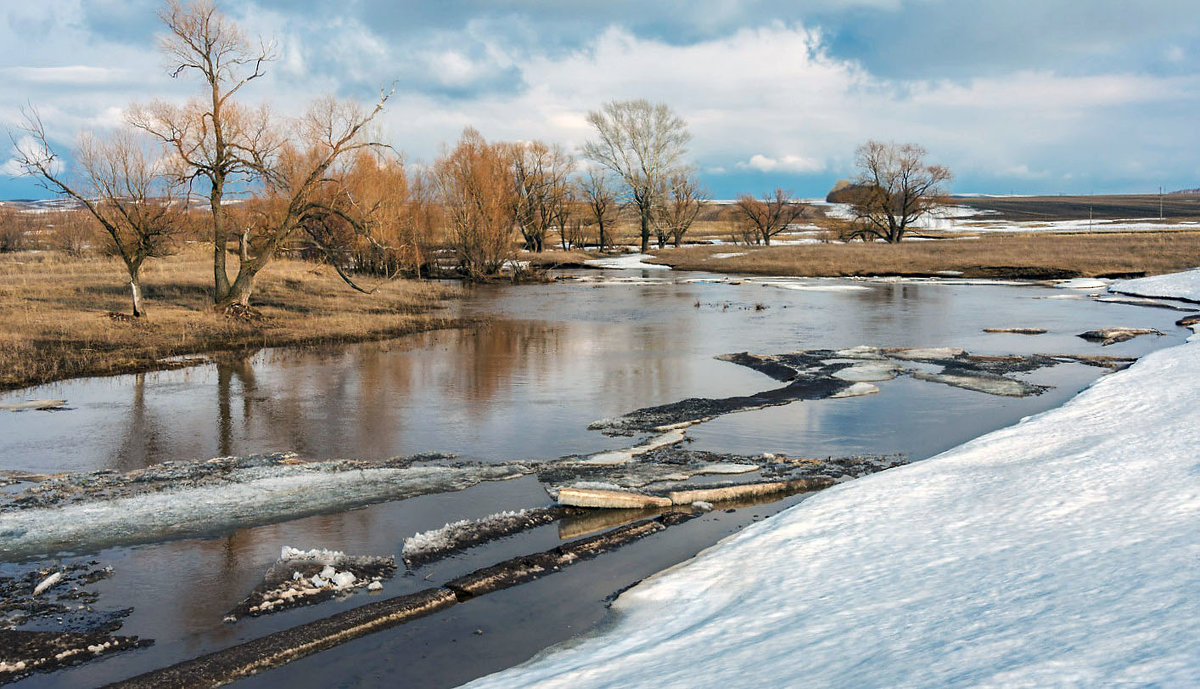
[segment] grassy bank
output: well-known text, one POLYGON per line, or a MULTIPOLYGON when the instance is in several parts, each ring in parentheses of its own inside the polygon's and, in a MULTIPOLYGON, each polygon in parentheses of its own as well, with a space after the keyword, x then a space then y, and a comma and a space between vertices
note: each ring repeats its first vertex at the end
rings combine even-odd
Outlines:
POLYGON ((212 279, 211 256, 197 249, 148 264, 143 275, 148 317, 138 320, 109 317, 109 313, 129 314, 128 283, 121 263, 109 258, 71 259, 54 254, 9 254, 0 256, 0 390, 80 376, 105 375, 166 368, 160 359, 180 355, 271 346, 363 341, 456 325, 455 321, 438 308, 455 290, 435 284, 401 281, 386 284, 371 296, 353 292, 327 267, 299 261, 279 260, 262 272, 253 302, 264 318, 260 321, 227 317, 211 311, 209 294, 212 279))
POLYGON ((894 275, 927 276, 953 270, 969 277, 1050 278, 1084 276, 1137 276, 1179 271, 1200 265, 1200 230, 1184 230, 1171 232, 1106 233, 1087 234, 1030 234, 982 235, 977 239, 947 239, 932 241, 907 241, 897 245, 878 243, 820 244, 797 246, 752 247, 732 246, 697 246, 656 252, 656 261, 679 269, 731 273, 808 277, 894 275), (739 256, 713 258, 714 254, 743 253, 739 256))

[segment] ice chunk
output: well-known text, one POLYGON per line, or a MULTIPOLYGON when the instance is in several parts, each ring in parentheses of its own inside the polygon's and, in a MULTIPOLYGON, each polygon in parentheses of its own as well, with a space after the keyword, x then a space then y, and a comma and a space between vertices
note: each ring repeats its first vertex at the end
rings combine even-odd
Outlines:
POLYGON ((339 589, 344 589, 353 586, 356 580, 356 576, 352 573, 347 571, 343 571, 332 575, 332 582, 335 587, 339 589))

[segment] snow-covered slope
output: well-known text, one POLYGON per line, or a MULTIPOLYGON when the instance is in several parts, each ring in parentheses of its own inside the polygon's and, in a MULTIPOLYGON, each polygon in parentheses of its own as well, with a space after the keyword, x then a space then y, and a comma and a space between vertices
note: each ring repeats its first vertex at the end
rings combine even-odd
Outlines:
POLYGON ((1200 302, 1200 268, 1189 271, 1116 282, 1109 287, 1110 291, 1148 297, 1171 297, 1193 301, 1200 302))
MULTIPOLYGON (((483 687, 1084 686, 1128 683, 1200 687, 1200 408, 1200 340, 1152 354, 1125 371, 1101 379, 1066 405, 985 436, 932 459, 834 487, 627 591, 615 602, 616 620, 601 632, 469 685, 483 687)), ((1157 296, 1200 294, 1200 270, 1152 284, 1157 296)))

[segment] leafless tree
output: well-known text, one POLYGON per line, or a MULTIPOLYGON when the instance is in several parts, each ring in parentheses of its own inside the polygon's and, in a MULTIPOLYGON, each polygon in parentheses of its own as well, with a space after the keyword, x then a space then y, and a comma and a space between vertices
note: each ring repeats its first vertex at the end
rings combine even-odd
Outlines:
POLYGON ((597 111, 588 112, 588 121, 595 129, 599 139, 586 142, 583 148, 584 156, 615 173, 625 183, 630 198, 639 213, 642 251, 648 251, 656 196, 670 178, 681 170, 691 136, 685 121, 664 104, 652 104, 647 100, 611 101, 597 111))
POLYGON ((778 188, 771 194, 764 194, 761 200, 745 193, 739 196, 734 208, 743 229, 743 236, 753 239, 754 243, 770 244, 771 238, 782 232, 792 223, 801 217, 805 209, 805 205, 792 197, 791 192, 778 188))
POLYGON ((170 0, 159 16, 168 31, 159 46, 168 59, 173 78, 196 72, 204 82, 205 95, 182 106, 160 101, 131 107, 129 121, 169 145, 185 164, 182 177, 189 181, 202 180, 208 184, 214 271, 214 303, 221 304, 230 300, 231 283, 225 266, 229 232, 225 202, 230 183, 246 183, 262 175, 269 160, 283 143, 270 126, 267 108, 249 109, 233 99, 245 85, 263 76, 265 64, 275 58, 272 44, 249 42, 238 26, 216 8, 213 0, 170 0))
POLYGON ((367 109, 356 103, 327 98, 316 100, 305 116, 290 127, 292 135, 283 141, 269 159, 264 159, 258 219, 248 227, 246 258, 239 263, 238 271, 219 307, 227 308, 234 303, 248 307, 257 275, 297 232, 303 232, 328 258, 344 281, 353 288, 364 291, 345 271, 335 249, 322 241, 330 224, 338 224, 364 241, 382 248, 379 217, 388 213, 386 194, 379 193, 361 198, 355 197, 352 171, 356 154, 387 147, 366 137, 366 128, 383 109, 391 94, 383 93, 374 107, 367 109))
POLYGON ((72 257, 79 258, 100 247, 105 231, 89 212, 76 210, 55 213, 50 230, 50 242, 53 247, 72 257))
POLYGON ((516 257, 512 238, 517 201, 516 186, 512 179, 510 148, 502 144, 490 144, 475 129, 467 127, 455 149, 445 153, 435 162, 434 172, 453 245, 463 274, 469 279, 478 279, 497 274, 506 263, 516 257))
POLYGON ((516 186, 516 222, 524 237, 526 250, 541 252, 545 249, 546 238, 552 228, 557 227, 561 229, 569 213, 570 176, 576 166, 572 156, 559 145, 548 145, 539 141, 516 143, 512 148, 513 179, 516 186))
POLYGON ((683 236, 690 228, 708 197, 707 192, 694 177, 684 172, 678 172, 665 181, 664 187, 656 196, 656 207, 653 217, 659 248, 664 247, 669 240, 678 248, 683 236))
POLYGON ((618 221, 619 207, 610 177, 602 170, 592 168, 577 181, 580 197, 590 215, 591 220, 597 229, 598 248, 601 252, 613 245, 613 232, 618 221))
POLYGON ((171 251, 174 235, 179 229, 178 215, 180 209, 178 176, 164 169, 161 151, 128 130, 120 130, 105 138, 86 133, 81 136, 73 157, 80 171, 77 180, 69 179, 63 171, 59 158, 50 145, 40 118, 35 111, 26 111, 23 130, 27 136, 21 144, 14 139, 17 161, 26 174, 38 177, 45 188, 80 203, 103 228, 111 242, 113 253, 122 259, 130 280, 133 316, 139 317, 145 314, 139 270, 147 259, 166 255, 171 251))
POLYGON ((887 143, 871 140, 856 150, 856 165, 860 172, 850 198, 850 204, 855 220, 851 236, 863 239, 881 239, 890 243, 899 242, 914 222, 943 204, 947 192, 942 185, 952 179, 951 171, 944 166, 925 163, 926 150, 920 145, 887 143))
POLYGON ((27 215, 14 209, 0 206, 0 253, 5 253, 21 251, 33 244, 31 235, 35 232, 34 224, 27 215))

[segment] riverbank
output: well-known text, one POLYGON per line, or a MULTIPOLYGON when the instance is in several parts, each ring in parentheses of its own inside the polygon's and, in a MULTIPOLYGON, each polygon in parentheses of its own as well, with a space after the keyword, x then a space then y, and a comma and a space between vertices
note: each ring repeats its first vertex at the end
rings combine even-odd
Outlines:
MULTIPOLYGON (((926 460, 829 490, 710 549, 691 562, 645 581, 617 599, 617 618, 601 632, 470 686, 614 687, 651 682, 659 686, 738 686, 1071 685, 1133 684, 1191 686, 1200 678, 1200 657, 1192 641, 1200 632, 1200 605, 1196 599, 1200 475, 1195 470, 1194 446, 1200 441, 1199 337, 1185 344, 1152 353, 1127 370, 1102 379, 1064 405, 926 460)), ((1200 270, 1180 275, 1118 284, 1115 290, 1200 299, 1200 270)))
POLYGON ((261 318, 232 317, 213 312, 209 295, 212 277, 211 256, 199 249, 187 249, 180 254, 148 263, 143 273, 146 318, 130 319, 128 282, 123 266, 113 258, 72 259, 48 252, 0 255, 0 391, 75 377, 110 375, 180 367, 183 363, 164 359, 224 351, 384 339, 415 332, 462 325, 441 309, 456 291, 438 284, 400 280, 384 284, 371 296, 352 291, 328 266, 284 259, 275 260, 260 276, 253 303, 261 318))
POLYGON ((1077 277, 1137 277, 1185 270, 1195 266, 1200 252, 1200 229, 1183 229, 1175 231, 1088 233, 1024 233, 980 235, 948 235, 924 241, 908 240, 896 245, 881 243, 814 243, 765 247, 720 245, 695 246, 655 251, 653 261, 676 269, 726 273, 807 277, 901 276, 949 276, 975 278, 1058 279, 1077 277))

